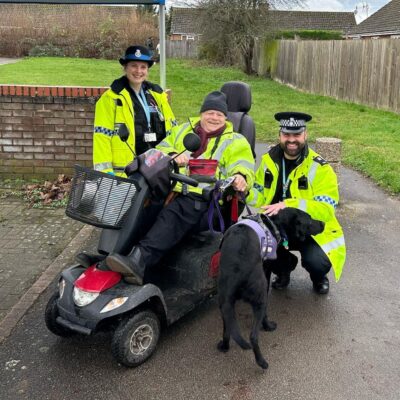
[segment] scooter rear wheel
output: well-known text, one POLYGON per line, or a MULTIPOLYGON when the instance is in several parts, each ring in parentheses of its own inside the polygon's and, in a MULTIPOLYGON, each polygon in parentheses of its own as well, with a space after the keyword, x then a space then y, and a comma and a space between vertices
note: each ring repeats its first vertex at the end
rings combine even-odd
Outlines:
POLYGON ((128 367, 135 367, 145 362, 155 351, 160 335, 160 323, 158 317, 151 310, 139 312, 133 316, 125 319, 121 321, 114 334, 112 340, 112 354, 118 362, 128 367))
POLYGON ((75 332, 58 324, 56 320, 59 315, 58 310, 57 301, 59 297, 58 293, 54 293, 48 302, 45 311, 45 322, 48 329, 54 334, 61 337, 67 337, 74 336, 75 332))

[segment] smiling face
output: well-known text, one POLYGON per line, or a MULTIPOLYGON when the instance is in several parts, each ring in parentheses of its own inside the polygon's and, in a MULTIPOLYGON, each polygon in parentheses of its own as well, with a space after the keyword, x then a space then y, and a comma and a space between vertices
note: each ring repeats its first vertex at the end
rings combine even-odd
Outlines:
POLYGON ((131 61, 124 65, 124 70, 130 84, 135 90, 139 90, 142 83, 147 79, 149 70, 149 66, 147 62, 139 61, 131 61))
POLYGON ((200 120, 200 124, 203 129, 207 132, 212 132, 217 130, 221 128, 225 125, 226 119, 226 117, 222 112, 214 110, 209 110, 202 113, 201 112, 200 120))
POLYGON ((280 132, 279 137, 280 146, 285 154, 286 158, 291 159, 296 159, 302 150, 305 146, 307 138, 307 132, 305 129, 303 132, 297 133, 292 133, 280 132))

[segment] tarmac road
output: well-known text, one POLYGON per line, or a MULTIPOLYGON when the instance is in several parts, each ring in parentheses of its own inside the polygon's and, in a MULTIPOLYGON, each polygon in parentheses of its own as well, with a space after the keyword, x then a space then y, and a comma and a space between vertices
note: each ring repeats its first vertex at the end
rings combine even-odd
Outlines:
MULTIPOLYGON (((60 339, 47 331, 43 321, 43 311, 54 285, 42 295, 17 326, 10 337, 4 341, 0 349, 0 398, 5 400, 24 399, 36 400, 97 399, 123 400, 128 399, 186 400, 190 399, 273 400, 398 400, 400 396, 400 323, 399 285, 400 279, 398 242, 400 215, 400 200, 389 196, 354 171, 341 168, 341 203, 339 217, 344 227, 348 249, 348 258, 341 281, 336 285, 331 274, 331 290, 328 296, 318 296, 312 292, 311 283, 302 267, 296 268, 289 288, 283 292, 271 291, 268 315, 279 324, 275 333, 260 333, 260 345, 271 367, 264 372, 255 364, 252 352, 240 350, 234 343, 227 354, 220 354, 215 348, 223 330, 215 298, 164 331, 156 353, 148 362, 136 369, 127 369, 115 363, 110 353, 110 335, 102 334, 89 338, 60 339)), ((238 313, 242 331, 246 336, 251 324, 251 313, 247 305, 240 305, 238 313)))

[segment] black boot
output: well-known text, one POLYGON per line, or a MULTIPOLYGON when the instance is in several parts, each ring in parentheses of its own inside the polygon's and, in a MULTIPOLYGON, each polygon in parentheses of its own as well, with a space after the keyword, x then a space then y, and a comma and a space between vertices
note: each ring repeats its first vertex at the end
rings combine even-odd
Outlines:
POLYGON ((75 256, 75 260, 82 266, 86 268, 88 268, 94 264, 95 264, 103 260, 104 260, 105 256, 104 255, 96 254, 91 254, 85 253, 81 252, 83 253, 79 253, 75 256))
POLYGON ((145 265, 139 247, 134 247, 131 252, 128 256, 123 256, 119 254, 115 253, 110 254, 106 259, 106 262, 110 270, 121 273, 126 281, 133 284, 139 285, 143 285, 143 280, 145 269, 145 265))
POLYGON ((281 290, 285 288, 289 285, 290 281, 290 274, 285 274, 281 275, 277 275, 272 282, 272 286, 274 289, 281 290))
POLYGON ((327 277, 325 275, 323 278, 317 281, 313 281, 313 288, 316 293, 321 294, 327 294, 329 291, 329 281, 327 277))

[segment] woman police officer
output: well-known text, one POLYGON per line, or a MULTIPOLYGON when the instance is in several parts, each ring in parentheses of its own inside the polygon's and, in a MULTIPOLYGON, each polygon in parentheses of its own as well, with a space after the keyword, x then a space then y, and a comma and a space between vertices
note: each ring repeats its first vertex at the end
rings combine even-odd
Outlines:
POLYGON ((120 125, 125 124, 130 132, 127 142, 134 152, 138 155, 155 146, 165 137, 176 123, 175 117, 168 102, 167 96, 161 87, 146 80, 148 76, 149 69, 153 64, 149 50, 142 46, 129 46, 125 54, 119 61, 123 67, 125 75, 113 82, 110 87, 100 98, 96 104, 93 143, 93 162, 95 170, 117 175, 124 176, 124 167, 131 162, 134 156, 128 146, 122 142, 117 133, 120 125))

